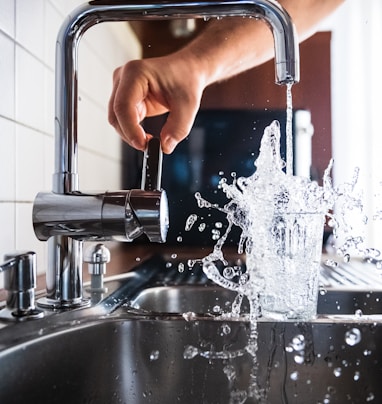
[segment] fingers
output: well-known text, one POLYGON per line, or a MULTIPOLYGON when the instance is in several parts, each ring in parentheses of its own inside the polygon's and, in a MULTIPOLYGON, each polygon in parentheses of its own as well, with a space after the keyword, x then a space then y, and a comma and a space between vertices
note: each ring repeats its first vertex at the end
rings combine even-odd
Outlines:
POLYGON ((120 72, 121 68, 118 68, 114 71, 113 76, 113 85, 112 92, 108 105, 108 120, 111 125, 115 128, 120 135, 122 135, 120 126, 119 125, 118 120, 115 114, 114 109, 115 96, 119 83, 120 79, 119 81, 120 72))
MULTIPOLYGON (((124 140, 136 149, 144 150, 150 135, 146 134, 140 123, 147 116, 154 116, 169 111, 170 113, 165 124, 162 129, 161 134, 162 151, 168 155, 173 151, 177 144, 188 135, 192 127, 199 105, 203 88, 193 80, 184 80, 184 75, 180 69, 168 69, 165 78, 156 72, 162 72, 164 61, 160 59, 153 59, 149 61, 133 61, 115 70, 113 78, 113 88, 108 107, 108 118, 110 123, 124 140)), ((168 61, 164 64, 168 68, 168 61)))
POLYGON ((125 141, 133 147, 139 150, 145 150, 148 138, 140 123, 146 114, 144 102, 144 96, 139 82, 135 80, 129 80, 134 76, 126 75, 123 67, 115 70, 113 77, 113 88, 108 107, 108 118, 109 122, 123 139, 125 141))
POLYGON ((187 97, 177 101, 175 100, 173 105, 170 109, 170 113, 165 124, 162 129, 161 134, 161 143, 163 152, 167 154, 171 154, 179 142, 186 138, 189 134, 193 125, 199 106, 199 98, 187 97))

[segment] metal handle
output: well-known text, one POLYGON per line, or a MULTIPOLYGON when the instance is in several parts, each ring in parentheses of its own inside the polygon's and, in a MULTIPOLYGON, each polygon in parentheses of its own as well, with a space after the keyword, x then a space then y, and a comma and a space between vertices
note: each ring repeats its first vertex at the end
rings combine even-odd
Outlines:
POLYGON ((161 188, 162 166, 163 154, 160 143, 160 139, 153 137, 149 141, 146 149, 144 153, 142 170, 141 189, 147 191, 160 190, 161 188))
POLYGON ((35 252, 29 251, 17 252, 11 254, 7 254, 4 256, 5 262, 0 265, 0 272, 5 271, 4 278, 4 287, 7 291, 16 292, 23 292, 36 286, 35 279, 36 257, 35 252))
POLYGON ((161 148, 160 139, 154 137, 149 140, 143 158, 141 186, 141 190, 132 190, 130 196, 130 205, 144 232, 151 242, 165 242, 167 235, 169 223, 167 195, 165 191, 161 189, 162 164, 163 156, 161 148))
POLYGON ((25 316, 37 318, 41 317, 43 313, 35 309, 35 296, 34 289, 36 286, 36 253, 32 251, 24 251, 4 255, 5 262, 0 265, 0 272, 4 272, 4 288, 8 291, 7 302, 7 309, 11 311, 13 316, 17 317, 21 317, 25 316))

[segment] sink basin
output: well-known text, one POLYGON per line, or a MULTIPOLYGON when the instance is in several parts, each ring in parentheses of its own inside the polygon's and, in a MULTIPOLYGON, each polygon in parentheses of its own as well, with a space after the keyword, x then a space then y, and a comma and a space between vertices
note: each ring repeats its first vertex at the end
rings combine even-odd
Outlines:
MULTIPOLYGON (((248 341, 249 327, 247 322, 195 317, 191 320, 180 317, 135 317, 121 310, 111 316, 90 321, 73 321, 71 327, 58 330, 46 335, 44 329, 36 327, 36 335, 27 341, 20 342, 0 353, 0 402, 5 403, 123 403, 199 403, 218 404, 239 402, 252 403, 257 401, 231 401, 238 391, 247 391, 250 381, 250 370, 253 365, 252 357, 244 349, 248 341)), ((376 403, 382 400, 380 377, 382 370, 381 323, 347 320, 341 322, 322 320, 302 324, 259 322, 258 327, 258 383, 266 392, 265 403, 299 403, 320 402, 341 403, 364 403, 373 396, 376 403), (346 343, 346 335, 352 333, 359 336, 359 341, 354 345, 346 343), (294 340, 300 341, 304 335, 304 350, 296 348, 294 340)))
MULTIPOLYGON (((176 274, 177 279, 170 278, 157 265, 152 268, 148 265, 123 277, 112 279, 107 285, 112 292, 98 306, 48 315, 44 319, 13 324, 0 330, 0 403, 75 403, 182 404, 323 403, 348 403, 382 402, 382 387, 379 380, 382 370, 382 316, 377 313, 379 309, 377 294, 368 292, 330 291, 320 296, 321 313, 314 321, 301 323, 260 320, 256 325, 258 349, 255 362, 247 347, 252 329, 245 316, 234 318, 221 314, 228 311, 236 293, 212 285, 200 276, 197 282, 192 274, 176 274), (355 309, 363 307, 363 315, 354 315, 355 309), (255 389, 250 389, 255 373, 257 380, 255 389), (372 302, 369 309, 364 302, 372 302), (259 394, 261 398, 256 400, 254 394, 259 394)), ((242 308, 246 312, 245 301, 242 308)))

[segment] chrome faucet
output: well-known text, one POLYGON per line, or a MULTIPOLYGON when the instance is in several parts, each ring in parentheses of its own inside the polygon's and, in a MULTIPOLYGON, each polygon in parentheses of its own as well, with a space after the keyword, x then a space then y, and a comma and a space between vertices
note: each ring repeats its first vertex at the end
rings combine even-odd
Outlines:
MULTIPOLYGON (((139 20, 148 19, 207 18, 235 16, 250 17, 264 20, 269 26, 273 34, 275 46, 275 80, 279 85, 299 81, 299 48, 293 24, 287 12, 275 0, 235 1, 217 1, 177 2, 134 4, 121 0, 94 0, 82 5, 67 17, 58 35, 56 50, 56 107, 55 130, 55 169, 52 193, 38 193, 34 205, 33 218, 36 236, 41 240, 49 240, 49 259, 47 273, 47 297, 42 304, 49 307, 75 307, 89 303, 82 297, 82 240, 122 239, 129 242, 143 233, 152 241, 165 241, 168 224, 167 201, 165 192, 160 189, 160 181, 152 186, 143 185, 141 190, 136 190, 90 194, 80 192, 78 186, 77 103, 78 97, 77 74, 77 52, 79 40, 89 27, 101 22, 139 20)), ((159 162, 160 148, 158 141, 153 141, 156 152, 148 152, 152 156, 157 156, 154 165, 160 178, 159 162)))

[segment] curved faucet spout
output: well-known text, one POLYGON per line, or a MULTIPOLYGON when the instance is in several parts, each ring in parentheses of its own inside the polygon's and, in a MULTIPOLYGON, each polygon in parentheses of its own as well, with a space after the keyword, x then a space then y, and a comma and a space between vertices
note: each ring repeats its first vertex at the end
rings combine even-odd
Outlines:
POLYGON ((77 158, 77 60, 78 41, 86 30, 97 23, 103 22, 154 19, 196 18, 206 18, 234 16, 249 17, 264 20, 271 29, 274 38, 275 48, 275 80, 277 84, 299 82, 299 48, 295 30, 291 19, 287 12, 274 0, 260 0, 177 2, 129 4, 123 0, 94 0, 78 8, 69 16, 59 32, 57 43, 56 67, 56 167, 53 187, 53 191, 59 193, 78 191, 77 158))

